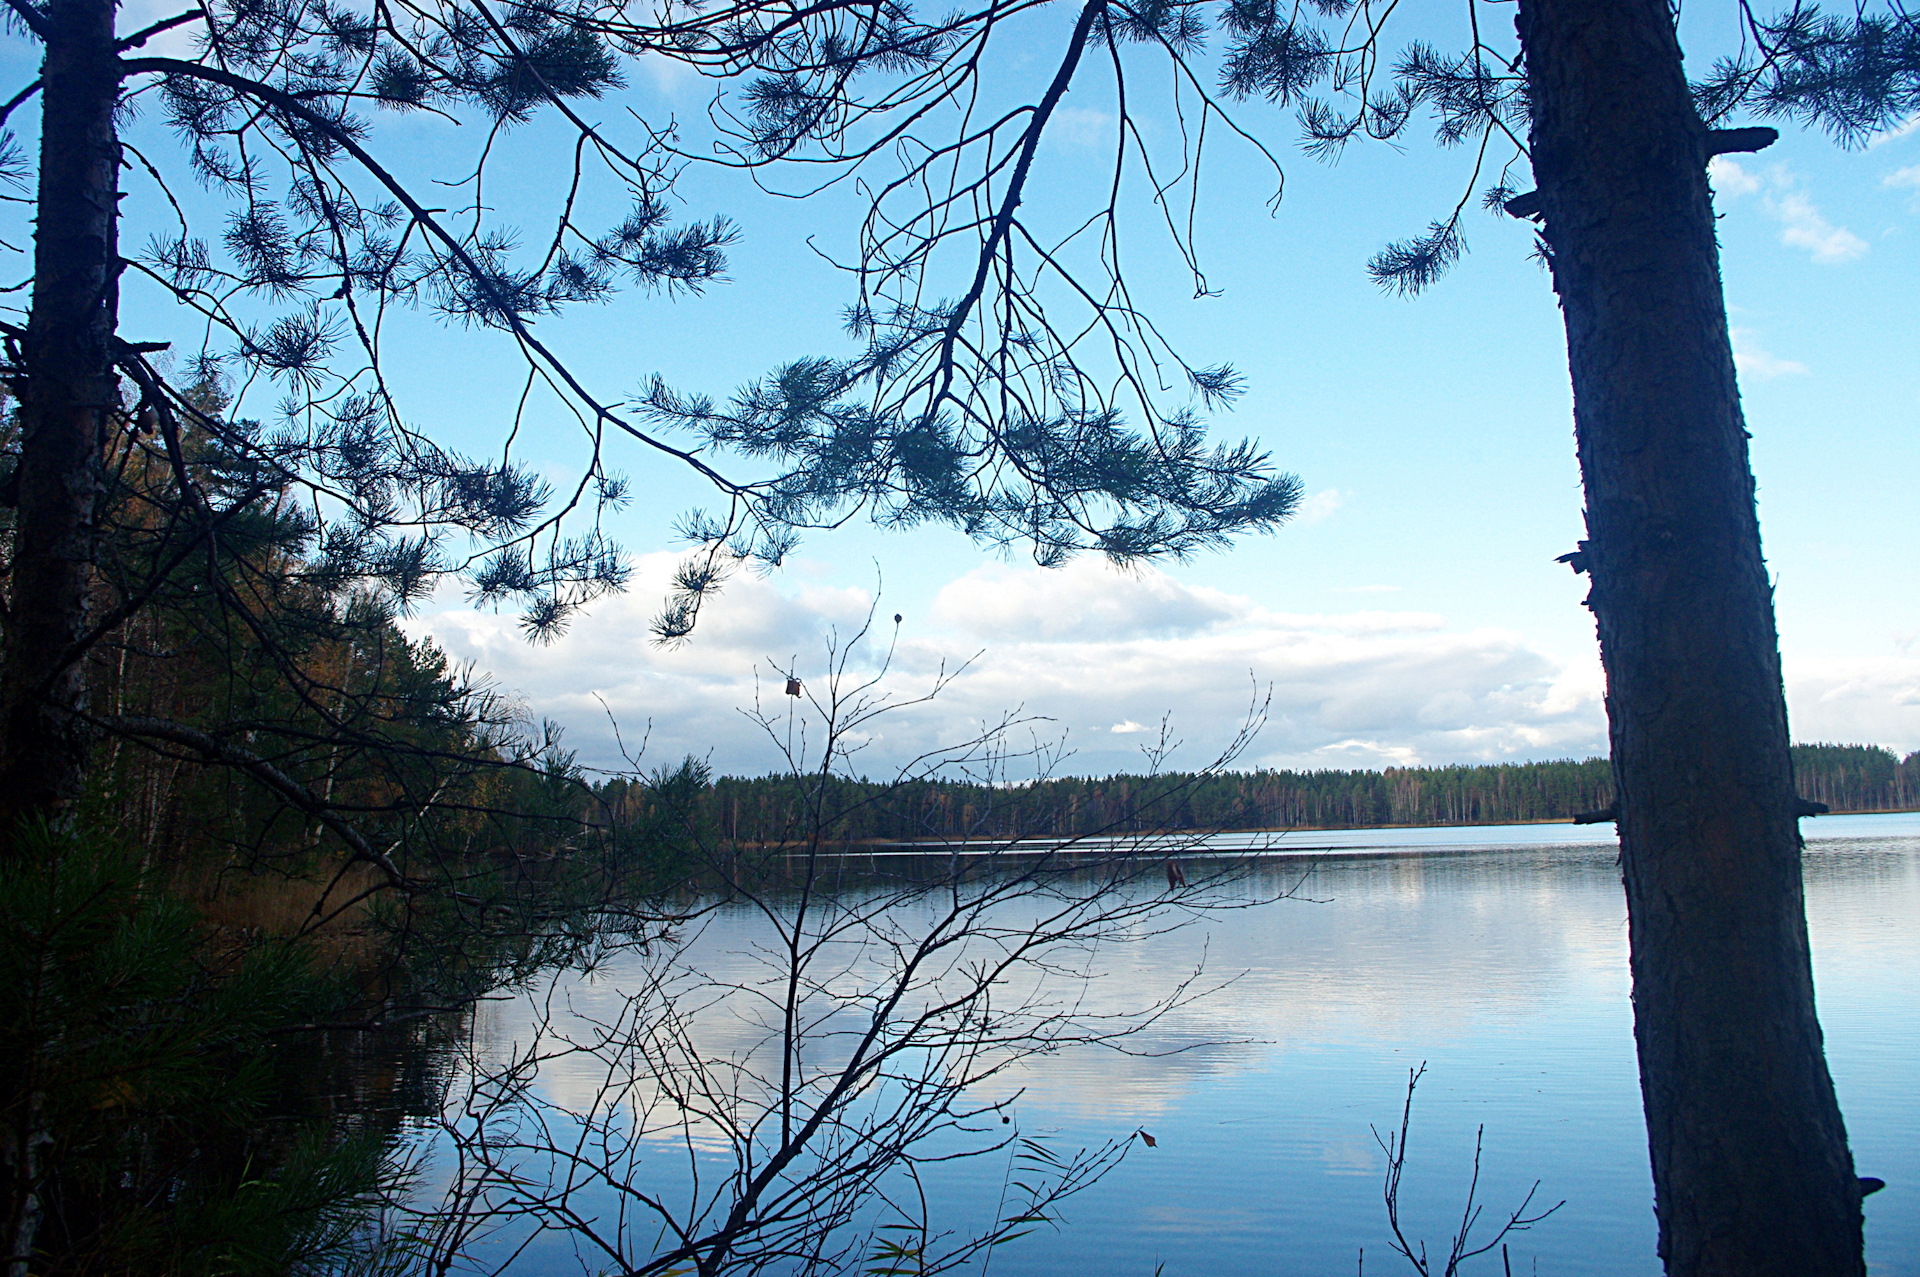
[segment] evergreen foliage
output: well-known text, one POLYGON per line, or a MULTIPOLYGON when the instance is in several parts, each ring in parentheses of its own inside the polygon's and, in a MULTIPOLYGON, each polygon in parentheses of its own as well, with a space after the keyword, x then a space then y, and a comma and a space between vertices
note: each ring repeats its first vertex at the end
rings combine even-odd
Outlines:
POLYGON ((100 638, 86 658, 101 746, 71 828, 112 831, 111 838, 38 826, 0 864, 0 1128, 8 1135, 1 1196, 10 1238, 31 1243, 34 1272, 271 1273, 335 1271, 361 1254, 359 1229, 400 1182, 392 1135, 402 1115, 438 1112, 439 1088, 418 1077, 420 1038, 478 996, 659 929, 648 901, 686 876, 666 780, 646 826, 606 820, 557 735, 399 629, 389 605, 336 565, 323 534, 285 495, 284 476, 227 450, 220 435, 183 424, 165 449, 125 436, 100 559, 100 638), (176 520, 183 471, 206 493, 246 489, 210 542, 176 520), (141 581, 138 610, 115 613, 116 587, 141 581))
MULTIPOLYGON (((677 871, 673 839, 721 818, 716 787, 692 767, 594 797, 560 744, 403 636, 396 619, 451 580, 550 638, 582 604, 625 583, 626 564, 602 524, 632 493, 604 447, 620 436, 714 484, 722 512, 685 521, 695 549, 656 628, 667 641, 688 635, 704 598, 740 563, 778 564, 802 532, 866 512, 891 527, 938 521, 1051 562, 1088 548, 1122 561, 1200 549, 1288 518, 1301 487, 1253 446, 1209 443, 1199 415, 1238 393, 1234 370, 1188 364, 1135 307, 1120 269, 1122 181, 1137 162, 1199 292, 1207 285, 1173 206, 1198 192, 1202 140, 1225 98, 1297 108, 1307 151, 1331 159, 1351 138, 1396 139, 1424 113, 1440 143, 1474 153, 1473 177, 1453 213, 1373 261, 1383 287, 1418 292, 1462 255, 1467 202, 1528 216, 1506 185, 1529 115, 1521 59, 1474 28, 1461 53, 1415 43, 1388 65, 1385 4, 1085 0, 1041 82, 1002 93, 982 76, 1038 6, 1024 0, 929 16, 902 4, 636 6, 433 0, 363 8, 326 0, 215 0, 118 37, 109 0, 9 0, 9 37, 33 45, 44 76, 9 96, 0 123, 39 93, 45 106, 39 170, 0 134, 0 174, 19 222, 0 250, 38 249, 26 322, 0 324, 13 419, 0 477, 10 583, 0 664, 0 812, 80 816, 143 836, 141 872, 4 827, 15 1079, 79 1043, 122 1040, 75 1062, 87 1095, 8 1083, 8 1245, 37 1246, 54 1267, 296 1269, 332 1246, 361 1174, 332 1137, 259 1151, 273 1190, 201 1150, 253 1138, 209 1109, 208 1064, 251 1087, 276 1053, 261 1044, 314 998, 293 955, 330 926, 369 944, 355 1015, 448 1004, 649 926, 643 901, 677 871), (848 273, 853 354, 795 359, 721 403, 656 379, 620 398, 584 384, 538 324, 628 288, 687 294, 721 280, 735 231, 725 216, 675 217, 673 178, 694 155, 672 127, 616 129, 590 116, 644 58, 668 59, 717 81, 707 159, 750 170, 798 164, 872 196, 848 273), (551 485, 510 455, 526 409, 503 410, 498 456, 465 456, 393 393, 380 342, 390 316, 413 308, 512 343, 529 381, 582 426, 588 457, 569 482, 551 485), (1023 217, 1041 141, 1077 74, 1136 56, 1173 59, 1181 163, 1156 169, 1123 106, 1111 190, 1064 239, 1023 217), (201 925, 233 902, 224 887, 191 909, 153 884, 268 875, 315 890, 276 935, 223 953, 201 925), (496 145, 542 120, 574 142, 534 235, 494 209, 496 145), (147 286, 200 339, 170 354, 119 333, 120 290, 147 286), (68 868, 84 900, 17 875, 68 868), (474 140, 458 168, 431 167, 447 137, 474 140), (153 52, 167 32, 192 33, 188 52, 153 52), (244 993, 258 1015, 207 1016, 244 993)), ((1916 22, 1896 4, 1882 12, 1742 14, 1748 44, 1697 88, 1710 123, 1744 110, 1812 122, 1851 142, 1915 109, 1916 22)), ((1190 825, 1471 819, 1571 805, 1593 765, 1566 772, 1182 779, 1145 800, 1190 825)), ((1036 787, 1033 811, 1002 817, 1014 792, 939 785, 880 792, 837 781, 846 816, 889 837, 1133 819, 1140 777, 1036 787)), ((1908 764, 1846 750, 1819 760, 1837 806, 1906 792, 1908 764)), ((778 792, 757 805, 763 842, 787 836, 778 792)))
MULTIPOLYGON (((1418 293, 1438 279, 1466 253, 1462 214, 1476 196, 1488 211, 1531 219, 1538 212, 1515 204, 1510 175, 1526 163, 1529 111, 1523 58, 1516 46, 1477 22, 1457 52, 1415 38, 1390 62, 1384 34, 1392 6, 1321 0, 1310 6, 1279 6, 1267 0, 1229 0, 1219 21, 1229 40, 1220 85, 1228 96, 1295 107, 1303 150, 1330 162, 1354 139, 1396 142, 1417 119, 1429 118, 1437 145, 1470 147, 1475 154, 1466 190, 1452 210, 1422 233, 1386 246, 1369 262, 1368 271, 1382 287, 1406 296, 1418 293)), ((1874 133, 1898 126, 1920 107, 1920 21, 1897 2, 1877 12, 1864 5, 1838 15, 1798 2, 1770 19, 1740 5, 1740 49, 1718 61, 1693 88, 1702 119, 1713 127, 1744 111, 1821 127, 1845 145, 1859 145, 1874 133)))
POLYGON ((0 1119, 25 1135, 29 1173, 8 1175, 7 1238, 35 1237, 29 1212, 38 1215, 35 1273, 276 1274, 325 1271, 348 1254, 354 1232, 393 1173, 377 1136, 355 1137, 308 1110, 298 1080, 302 1025, 337 1015, 351 994, 317 966, 311 947, 289 940, 235 946, 122 848, 41 828, 22 835, 34 854, 0 866, 0 1119))
MULTIPOLYGON (((1614 800, 1612 774, 1607 759, 1306 772, 1267 770, 1053 778, 1022 785, 994 786, 929 778, 893 783, 834 778, 825 782, 824 809, 831 815, 836 838, 850 844, 893 841, 1075 837, 1156 829, 1175 831, 1297 830, 1554 822, 1607 808, 1614 800)), ((1901 759, 1881 746, 1816 744, 1794 747, 1794 763, 1802 794, 1842 812, 1920 810, 1920 751, 1901 759)), ((700 829, 745 845, 772 845, 793 841, 804 788, 817 782, 779 775, 760 778, 722 777, 702 789, 696 801, 700 829)), ((646 810, 650 800, 617 780, 602 787, 602 797, 616 810, 646 810)))
MULTIPOLYGON (((533 819, 504 792, 565 762, 555 743, 533 731, 516 705, 450 667, 442 653, 404 636, 387 595, 371 591, 342 559, 355 553, 301 507, 285 474, 230 445, 251 424, 222 421, 218 393, 204 383, 194 391, 199 417, 175 423, 163 441, 133 431, 117 440, 111 463, 120 478, 102 512, 94 643, 87 655, 91 724, 105 736, 82 812, 97 825, 125 831, 157 865, 233 856, 254 868, 347 856, 388 872, 372 845, 423 848, 431 821, 465 821, 460 836, 475 850, 489 845, 478 832, 490 813, 533 819), (216 537, 176 518, 181 507, 207 496, 225 502, 216 537)), ((527 855, 552 845, 544 835, 516 847, 527 855)), ((403 577, 419 569, 397 560, 388 567, 403 577)))
MULTIPOLYGON (((737 139, 752 164, 792 160, 847 142, 858 124, 920 102, 922 112, 960 99, 968 33, 983 41, 1024 6, 930 19, 903 5, 798 9, 755 2, 705 14, 609 7, 439 2, 390 8, 268 0, 222 0, 121 41, 122 128, 142 163, 123 214, 132 276, 161 289, 201 338, 168 377, 141 346, 119 351, 138 400, 128 417, 199 418, 194 386, 282 396, 259 423, 197 419, 240 458, 306 490, 336 570, 404 609, 445 576, 461 580, 482 603, 520 607, 530 634, 551 637, 583 602, 624 583, 625 568, 601 521, 632 495, 601 446, 612 433, 713 481, 727 513, 688 521, 713 568, 688 582, 659 628, 681 638, 726 564, 779 561, 802 528, 833 526, 863 507, 890 527, 937 520, 994 543, 1027 542, 1046 563, 1087 547, 1120 559, 1184 553, 1281 522, 1298 503, 1299 485, 1250 445, 1210 445, 1195 414, 1139 403, 1147 429, 1133 427, 1036 307, 992 348, 962 331, 997 294, 1027 295, 1031 281, 978 278, 963 300, 922 303, 863 288, 849 328, 863 354, 793 361, 721 406, 655 381, 625 410, 617 393, 589 388, 535 331, 537 321, 629 288, 691 294, 724 279, 736 230, 726 216, 676 220, 672 182, 684 161, 672 128, 613 130, 581 113, 625 86, 639 58, 672 59, 723 83, 722 139, 737 139), (592 453, 575 485, 557 492, 515 462, 464 456, 435 440, 436 422, 395 398, 377 339, 389 311, 425 309, 459 326, 498 331, 526 358, 530 382, 587 426, 592 453), (578 152, 548 229, 531 236, 483 195, 494 143, 539 121, 577 133, 578 152), (464 176, 423 172, 416 137, 437 124, 461 126, 480 146, 464 176), (164 57, 144 48, 162 30, 191 30, 193 51, 164 57), (693 433, 693 449, 648 432, 653 424, 693 433), (463 193, 468 205, 449 209, 435 185, 463 193), (731 476, 713 450, 753 463, 731 476), (216 225, 197 224, 207 203, 224 210, 216 225)), ((52 28, 25 0, 15 6, 18 33, 44 42, 52 28)), ((1009 224, 995 225, 982 261, 1010 253, 1009 224)), ((1189 390, 1212 403, 1223 380, 1197 371, 1189 390)), ((16 378, 31 375, 15 328, 8 360, 16 378)), ((31 171, 7 134, 12 179, 23 185, 31 171)))
POLYGON ((116 435, 108 462, 117 480, 101 507, 86 721, 103 739, 66 832, 46 826, 15 836, 0 879, 5 1041, 0 1042, 0 1196, 10 1245, 33 1251, 32 1272, 292 1272, 334 1270, 356 1252, 363 1219, 397 1183, 390 1138, 402 1111, 437 1112, 438 1090, 413 1079, 404 1098, 368 1092, 368 1077, 395 1077, 391 1059, 370 1070, 368 1051, 419 1056, 411 1039, 481 995, 659 928, 647 902, 684 875, 670 826, 587 821, 597 806, 557 735, 399 629, 391 600, 342 563, 338 536, 301 507, 286 471, 235 445, 253 426, 225 419, 219 389, 202 381, 188 395, 195 412, 116 435), (112 842, 71 830, 112 830, 112 842))
POLYGON ((1802 797, 1828 805, 1834 812, 1920 811, 1920 751, 1901 757, 1881 746, 1819 743, 1793 746, 1792 754, 1796 785, 1802 797))

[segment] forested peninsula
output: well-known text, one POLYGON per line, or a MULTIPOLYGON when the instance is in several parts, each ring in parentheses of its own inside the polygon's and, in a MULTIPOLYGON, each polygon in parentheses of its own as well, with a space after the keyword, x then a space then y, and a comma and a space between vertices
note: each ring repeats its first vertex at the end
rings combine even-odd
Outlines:
MULTIPOLYGON (((1613 803, 1613 780, 1608 759, 1573 760, 1371 770, 1257 771, 1052 778, 1024 785, 1002 786, 935 779, 890 783, 861 779, 832 780, 822 798, 836 836, 850 842, 933 839, 1074 836, 1158 828, 1233 830, 1494 824, 1560 821, 1613 803)), ((1882 746, 1823 744, 1795 745, 1793 761, 1800 794, 1840 812, 1920 810, 1920 750, 1902 758, 1882 746)), ((745 843, 782 842, 816 777, 768 776, 756 778, 723 777, 713 781, 699 800, 706 826, 729 840, 745 843)), ((613 782, 610 799, 625 796, 626 782, 613 782)))

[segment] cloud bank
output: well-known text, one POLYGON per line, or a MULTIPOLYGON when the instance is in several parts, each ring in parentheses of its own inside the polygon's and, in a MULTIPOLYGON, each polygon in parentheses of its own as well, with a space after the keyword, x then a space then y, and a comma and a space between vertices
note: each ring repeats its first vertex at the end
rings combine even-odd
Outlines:
MULTIPOLYGON (((1459 626, 1434 613, 1372 609, 1327 613, 1276 612, 1243 595, 1187 584, 1158 569, 1123 573, 1090 559, 1052 571, 995 564, 969 571, 939 590, 930 612, 893 624, 894 606, 880 599, 872 635, 847 665, 850 675, 870 675, 894 644, 885 690, 908 701, 964 666, 936 699, 877 719, 864 734, 855 769, 877 777, 1014 714, 1027 720, 1015 740, 1063 740, 1071 752, 1058 771, 1088 775, 1140 769, 1163 727, 1185 744, 1169 765, 1201 767, 1229 740, 1255 701, 1266 703, 1266 724, 1238 766, 1341 768, 1595 756, 1607 751, 1598 662, 1560 662, 1508 629, 1459 626)), ((673 651, 652 646, 646 626, 675 561, 669 553, 639 558, 631 592, 600 604, 551 647, 530 646, 512 618, 453 607, 420 617, 410 627, 524 700, 531 717, 554 719, 590 766, 620 765, 610 714, 630 752, 645 741, 644 767, 704 756, 723 774, 763 774, 782 766, 776 744, 742 712, 757 700, 780 719, 801 705, 781 694, 789 667, 817 694, 826 688, 828 644, 846 645, 875 607, 869 591, 804 584, 795 577, 738 580, 711 604, 691 642, 673 651)), ((1786 672, 1795 739, 1882 743, 1902 751, 1920 746, 1920 654, 1878 660, 1787 659, 1786 672)))
POLYGON ((1920 746, 1920 660, 1909 655, 1884 659, 1788 659, 1784 661, 1794 739, 1801 742, 1878 743, 1902 753, 1920 746))
MULTIPOLYGON (((882 599, 871 638, 848 665, 852 674, 870 673, 894 643, 886 687, 903 700, 921 695, 943 674, 967 667, 936 699, 873 722, 854 767, 877 776, 1014 713, 1034 721, 1020 730, 1063 741, 1073 752, 1061 771, 1097 774, 1142 767, 1141 744, 1159 741, 1161 721, 1186 744, 1171 765, 1201 766, 1229 739, 1254 702, 1266 702, 1266 726, 1239 765, 1334 767, 1591 755, 1606 748, 1597 669, 1564 667, 1504 629, 1458 629, 1436 614, 1374 610, 1314 615, 1271 611, 1240 595, 1185 584, 1156 569, 1124 574, 1090 559, 1053 571, 991 564, 967 573, 941 589, 928 616, 907 617, 895 632, 892 607, 882 599)), ((631 752, 645 738, 647 766, 703 755, 722 773, 759 774, 781 766, 775 744, 741 712, 759 702, 778 715, 799 704, 780 695, 789 666, 817 693, 825 689, 828 644, 846 645, 874 603, 866 591, 741 579, 713 602, 690 643, 671 651, 651 646, 645 623, 663 591, 674 556, 659 553, 638 559, 632 591, 602 603, 551 647, 528 646, 511 618, 454 607, 422 616, 411 628, 523 698, 531 715, 558 721, 588 764, 613 767, 619 760, 610 713, 631 752)))

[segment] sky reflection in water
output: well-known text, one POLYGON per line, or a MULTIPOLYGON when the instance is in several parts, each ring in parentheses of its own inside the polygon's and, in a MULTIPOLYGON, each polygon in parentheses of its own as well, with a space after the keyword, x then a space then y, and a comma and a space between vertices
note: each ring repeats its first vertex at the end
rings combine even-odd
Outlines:
MULTIPOLYGON (((1460 1218, 1477 1125, 1486 1127, 1480 1196, 1489 1218, 1511 1209, 1538 1178, 1540 1203, 1567 1202, 1553 1217, 1509 1240, 1514 1273, 1653 1274, 1659 1272, 1631 1034, 1624 907, 1609 830, 1537 826, 1490 830, 1416 830, 1294 836, 1301 843, 1401 847, 1420 854, 1381 855, 1334 849, 1317 859, 1264 864, 1245 887, 1251 897, 1298 885, 1295 900, 1219 914, 1171 935, 1102 951, 1094 997, 1114 1007, 1148 1004, 1200 964, 1229 987, 1160 1021, 1130 1054, 1080 1049, 1028 1062, 1008 1082, 1026 1090, 1016 1109, 1017 1129, 1074 1147, 1146 1128, 1158 1147, 1137 1146, 1107 1179, 1067 1205, 1065 1224, 998 1249, 989 1271, 1007 1276, 1116 1274, 1213 1276, 1354 1273, 1364 1246, 1366 1272, 1406 1272, 1388 1248, 1379 1182, 1385 1161, 1368 1128, 1397 1122, 1408 1070, 1425 1060, 1402 1199, 1403 1226, 1441 1253, 1460 1218)), ((1806 877, 1821 1015, 1858 1166, 1890 1184, 1867 1203, 1870 1268, 1877 1277, 1920 1277, 1920 1106, 1913 1087, 1920 1050, 1920 816, 1866 816, 1809 821, 1806 877)), ((1005 1161, 984 1159, 947 1168, 953 1223, 993 1206, 1005 1161)), ((576 1006, 614 997, 618 979, 575 989, 576 1006)), ((563 1101, 571 1079, 554 1074, 544 1085, 563 1101)), ((1497 1252, 1466 1271, 1501 1272, 1497 1252)), ((724 952, 726 937, 710 928, 702 943, 724 952)))

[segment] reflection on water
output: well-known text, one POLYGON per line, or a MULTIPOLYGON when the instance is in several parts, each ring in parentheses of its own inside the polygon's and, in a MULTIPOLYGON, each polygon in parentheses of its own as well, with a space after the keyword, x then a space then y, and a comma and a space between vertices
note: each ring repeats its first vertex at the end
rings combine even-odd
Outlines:
MULTIPOLYGON (((1651 1196, 1632 1049, 1624 907, 1608 831, 1541 826, 1494 830, 1344 831, 1358 839, 1313 859, 1263 862, 1236 887, 1249 902, 1293 891, 1292 900, 1210 913, 1182 930, 1093 952, 1090 1011, 1149 1005, 1200 966, 1224 988, 1163 1018, 1124 1052, 1080 1047, 1024 1062, 1002 1080, 1022 1131, 1090 1145, 1145 1127, 1157 1139, 1068 1206, 1065 1224, 996 1251, 990 1270, 1010 1276, 1053 1274, 1319 1274, 1354 1271, 1362 1247, 1369 1272, 1402 1271, 1387 1247, 1379 1181, 1384 1162, 1369 1129, 1396 1121, 1409 1067, 1428 1062, 1417 1100, 1401 1214, 1410 1234, 1441 1248, 1458 1220, 1478 1126, 1486 1129, 1480 1194, 1490 1216, 1517 1204, 1534 1180, 1561 1211, 1509 1243, 1515 1273, 1656 1274, 1651 1196), (1401 855, 1354 854, 1367 847, 1399 847, 1401 855)), ((1830 817, 1808 824, 1807 889, 1822 1020, 1859 1167, 1890 1185, 1867 1203, 1870 1267, 1877 1276, 1920 1275, 1920 1107, 1912 1087, 1920 1025, 1920 817, 1830 817)), ((739 978, 761 959, 749 914, 722 910, 693 941, 692 961, 739 978)), ((958 1215, 991 1207, 1006 1165, 985 1160, 948 1166, 940 1183, 958 1215)), ((578 1015, 612 1016, 629 973, 616 969, 562 989, 578 1015)), ((488 1032, 503 1048, 525 1029, 510 1003, 494 1010, 488 1032)), ((540 1081, 554 1100, 596 1084, 556 1070, 540 1081)), ((753 1036, 738 1020, 734 1042, 720 1026, 703 1048, 726 1051, 753 1036)), ((537 1250, 516 1271, 541 1271, 537 1250)))

